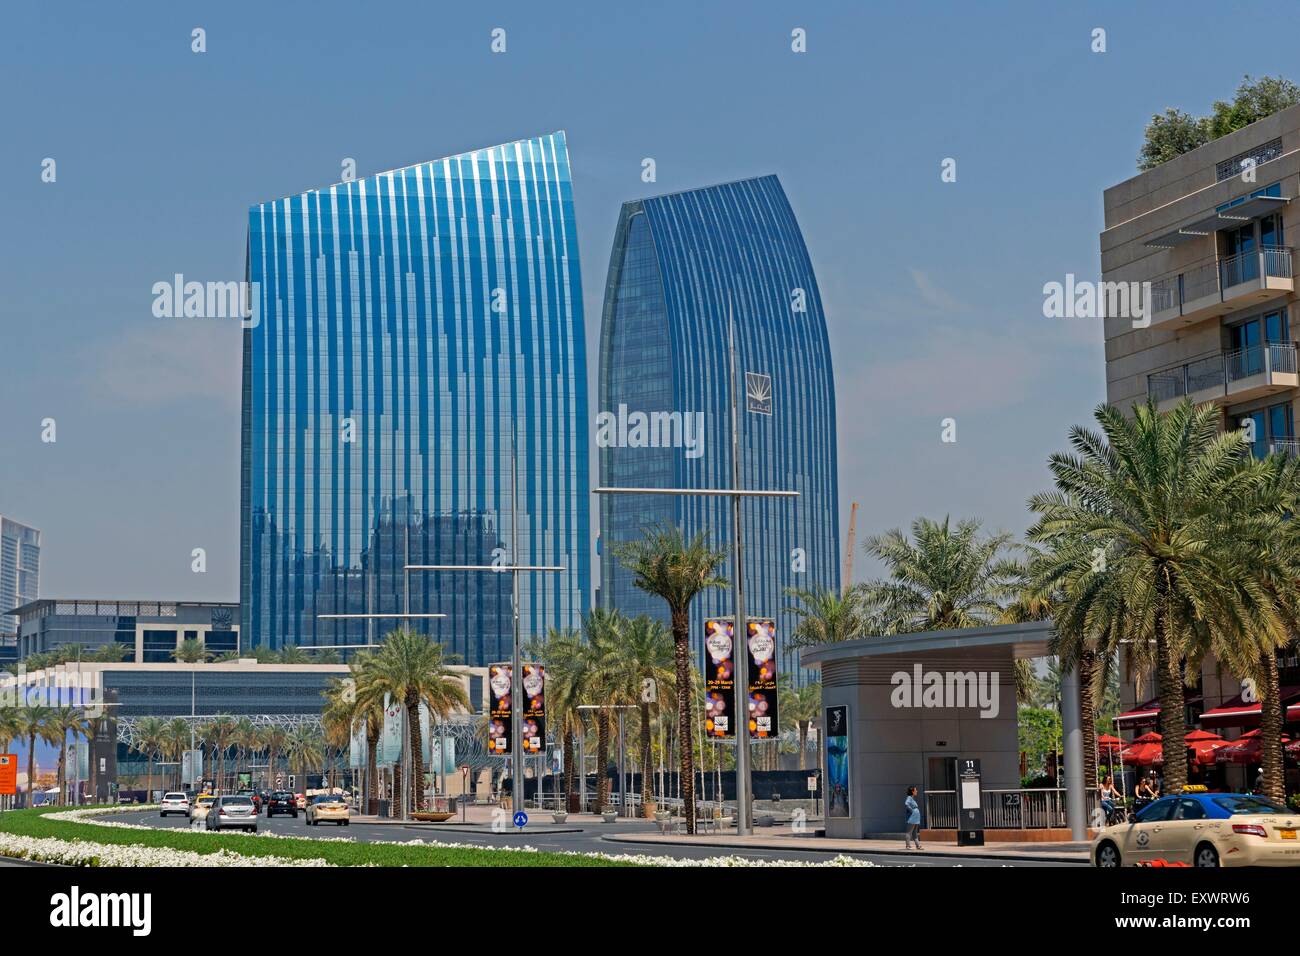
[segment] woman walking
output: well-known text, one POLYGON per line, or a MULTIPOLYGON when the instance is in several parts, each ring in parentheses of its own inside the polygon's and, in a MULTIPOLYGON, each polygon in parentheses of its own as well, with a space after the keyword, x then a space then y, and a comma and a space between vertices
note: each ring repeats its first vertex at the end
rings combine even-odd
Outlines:
POLYGON ((916 799, 917 790, 916 786, 909 786, 905 800, 905 807, 907 814, 905 838, 905 849, 910 849, 914 843, 917 850, 922 849, 919 839, 919 832, 921 821, 920 807, 916 799))

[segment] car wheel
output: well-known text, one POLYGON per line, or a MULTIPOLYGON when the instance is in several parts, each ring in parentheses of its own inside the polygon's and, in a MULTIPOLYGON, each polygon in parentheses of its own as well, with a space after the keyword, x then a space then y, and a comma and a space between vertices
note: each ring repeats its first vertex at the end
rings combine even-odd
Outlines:
POLYGON ((1119 868, 1121 865, 1121 857, 1116 845, 1108 841, 1101 843, 1096 852, 1096 866, 1100 868, 1119 868))
POLYGON ((1219 856, 1216 849, 1210 843, 1201 843, 1196 849, 1194 857, 1194 866, 1198 868, 1218 868, 1220 864, 1219 856))

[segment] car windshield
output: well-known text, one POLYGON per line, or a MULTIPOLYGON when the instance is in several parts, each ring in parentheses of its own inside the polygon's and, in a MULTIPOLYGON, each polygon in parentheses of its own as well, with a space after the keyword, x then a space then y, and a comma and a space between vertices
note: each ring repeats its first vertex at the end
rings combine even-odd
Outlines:
POLYGON ((1226 795, 1213 798, 1215 804, 1233 814, 1285 814, 1294 813, 1284 806, 1263 796, 1253 795, 1226 795))
POLYGON ((330 803, 344 803, 342 796, 332 795, 323 795, 315 797, 313 802, 317 804, 330 803))
POLYGON ((272 798, 278 800, 289 800, 293 799, 293 794, 282 791, 273 794, 272 798))
POLYGON ((241 797, 228 797, 223 799, 222 806, 227 807, 251 807, 252 803, 249 799, 241 797))
POLYGON ((174 792, 165 794, 164 799, 167 800, 182 800, 186 799, 184 793, 174 792))

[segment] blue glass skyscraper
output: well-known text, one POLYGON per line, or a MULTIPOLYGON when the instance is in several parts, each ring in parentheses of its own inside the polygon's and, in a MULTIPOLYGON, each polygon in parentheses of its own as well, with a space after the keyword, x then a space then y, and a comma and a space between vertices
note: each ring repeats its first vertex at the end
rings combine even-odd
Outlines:
MULTIPOLYGON (((789 634, 794 622, 785 588, 839 587, 837 456, 833 375, 824 314, 811 261, 787 197, 775 175, 625 203, 617 227, 608 275, 602 323, 597 431, 601 485, 630 487, 731 488, 728 316, 734 317, 740 399, 741 477, 747 489, 797 490, 798 499, 745 499, 744 508, 746 614, 777 618, 779 639, 789 634)), ((601 500, 601 605, 666 618, 664 602, 637 589, 612 552, 616 543, 640 536, 645 527, 668 521, 689 534, 707 529, 713 546, 731 549, 731 503, 722 498, 616 495, 601 500)), ((693 604, 693 634, 701 641, 703 617, 731 614, 731 594, 725 589, 712 589, 693 604)), ((782 645, 782 663, 789 674, 795 662, 782 645)))
POLYGON ((398 621, 321 620, 321 614, 396 613, 443 613, 446 620, 414 622, 474 666, 508 657, 512 630, 509 574, 411 572, 408 593, 403 565, 510 563, 511 454, 518 454, 520 562, 564 565, 566 572, 521 577, 521 630, 525 636, 577 625, 590 597, 590 509, 585 348, 579 264, 569 161, 562 131, 342 183, 250 208, 247 270, 254 310, 244 335, 241 506, 241 625, 246 647, 357 644, 378 638, 398 621))

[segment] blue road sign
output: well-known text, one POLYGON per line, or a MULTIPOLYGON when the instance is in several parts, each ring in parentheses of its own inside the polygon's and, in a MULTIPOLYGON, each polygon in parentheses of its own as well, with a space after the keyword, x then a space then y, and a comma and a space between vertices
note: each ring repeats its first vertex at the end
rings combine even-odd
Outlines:
POLYGON ((514 814, 513 821, 516 827, 522 828, 528 823, 528 816, 522 809, 514 814))

